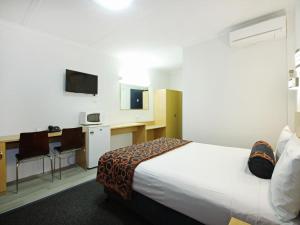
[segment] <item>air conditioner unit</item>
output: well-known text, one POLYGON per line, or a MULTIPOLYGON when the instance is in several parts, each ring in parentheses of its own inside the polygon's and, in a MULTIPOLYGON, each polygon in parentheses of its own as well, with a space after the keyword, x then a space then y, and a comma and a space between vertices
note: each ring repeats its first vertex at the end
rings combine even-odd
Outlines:
POLYGON ((280 17, 279 17, 268 20, 249 26, 230 32, 229 36, 230 46, 233 47, 242 47, 254 44, 259 42, 273 40, 278 40, 286 37, 286 16, 282 16, 280 17))

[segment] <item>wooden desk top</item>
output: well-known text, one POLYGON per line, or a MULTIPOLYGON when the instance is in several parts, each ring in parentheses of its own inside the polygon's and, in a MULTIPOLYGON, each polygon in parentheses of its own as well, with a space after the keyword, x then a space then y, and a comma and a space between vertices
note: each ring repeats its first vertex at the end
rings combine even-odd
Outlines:
POLYGON ((147 125, 146 128, 146 130, 151 130, 155 129, 164 128, 167 126, 163 125, 147 125))
MULTIPOLYGON (((19 141, 20 137, 20 134, 16 134, 18 135, 14 135, 4 136, 0 137, 0 142, 8 143, 11 142, 15 142, 19 141)), ((51 133, 48 133, 48 137, 58 137, 62 135, 62 132, 55 132, 51 133)))
POLYGON ((145 126, 145 124, 143 123, 124 123, 126 124, 122 124, 112 125, 110 126, 112 131, 114 129, 119 129, 133 127, 141 126, 145 126))
MULTIPOLYGON (((112 125, 110 126, 111 130, 121 129, 126 128, 134 127, 145 126, 145 124, 143 123, 123 123, 125 124, 120 124, 112 125)), ((14 142, 18 142, 20 138, 20 134, 14 134, 16 135, 1 136, 0 138, 0 142, 7 143, 14 142)), ((49 133, 48 136, 50 138, 54 137, 58 137, 62 135, 62 132, 52 132, 54 133, 49 133)), ((83 128, 83 132, 85 132, 84 126, 83 128)))

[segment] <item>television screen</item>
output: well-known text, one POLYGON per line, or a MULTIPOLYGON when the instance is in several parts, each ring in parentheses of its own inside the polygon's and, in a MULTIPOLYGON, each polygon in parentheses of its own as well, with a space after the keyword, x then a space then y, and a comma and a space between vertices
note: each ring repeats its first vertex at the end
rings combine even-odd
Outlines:
POLYGON ((98 76, 84 73, 79 72, 70 70, 66 70, 66 91, 69 92, 82 93, 91 94, 95 95, 98 94, 98 76))

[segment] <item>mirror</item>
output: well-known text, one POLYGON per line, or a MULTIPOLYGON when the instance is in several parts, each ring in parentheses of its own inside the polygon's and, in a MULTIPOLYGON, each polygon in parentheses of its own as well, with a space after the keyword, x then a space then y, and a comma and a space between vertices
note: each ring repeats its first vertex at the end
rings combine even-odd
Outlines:
POLYGON ((120 84, 121 101, 120 102, 121 106, 121 110, 148 110, 149 108, 149 92, 148 87, 143 87, 134 85, 124 84, 120 84))

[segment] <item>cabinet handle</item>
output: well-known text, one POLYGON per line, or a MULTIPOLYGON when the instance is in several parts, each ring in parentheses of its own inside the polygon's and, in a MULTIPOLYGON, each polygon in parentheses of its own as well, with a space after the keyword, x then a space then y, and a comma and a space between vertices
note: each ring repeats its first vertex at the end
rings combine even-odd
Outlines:
POLYGON ((0 151, 0 161, 3 157, 3 153, 4 152, 0 151))
POLYGON ((93 135, 95 133, 92 131, 89 133, 93 135))
POLYGON ((102 131, 102 129, 99 130, 102 131))

